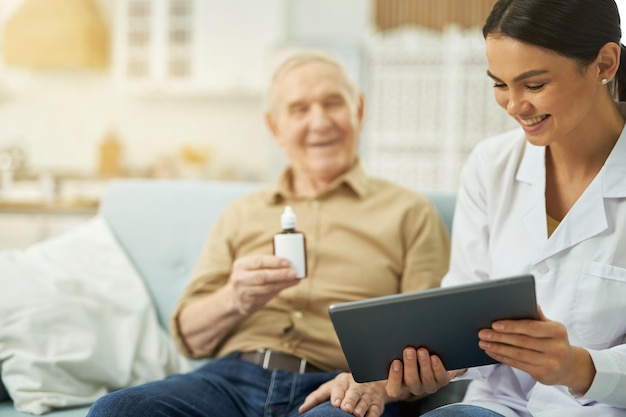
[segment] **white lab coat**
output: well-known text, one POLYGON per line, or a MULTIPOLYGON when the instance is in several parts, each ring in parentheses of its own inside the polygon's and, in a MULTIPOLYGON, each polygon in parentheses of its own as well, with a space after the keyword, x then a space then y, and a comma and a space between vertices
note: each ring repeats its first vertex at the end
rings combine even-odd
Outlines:
POLYGON ((471 383, 465 401, 489 408, 508 417, 527 416, 541 417, 626 416, 626 129, 621 135, 602 169, 562 221, 552 236, 548 239, 545 197, 545 148, 529 145, 521 129, 481 142, 475 149, 464 166, 453 226, 451 267, 443 282, 444 286, 530 273, 535 276, 538 302, 549 319, 559 321, 566 326, 571 344, 588 349, 598 372, 589 391, 578 399, 562 386, 548 386, 537 383, 526 373, 501 364, 472 368, 462 377, 482 380, 471 383))

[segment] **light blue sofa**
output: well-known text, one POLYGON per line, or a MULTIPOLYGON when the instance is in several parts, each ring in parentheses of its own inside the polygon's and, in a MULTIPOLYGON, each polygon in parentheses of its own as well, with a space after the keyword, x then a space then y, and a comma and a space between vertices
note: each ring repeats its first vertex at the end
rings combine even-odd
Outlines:
MULTIPOLYGON (((260 187, 258 183, 195 181, 113 180, 107 188, 98 212, 107 220, 117 238, 143 279, 157 309, 160 322, 166 329, 170 313, 187 283, 208 232, 225 206, 240 195, 260 187)), ((466 384, 455 383, 425 401, 406 405, 412 415, 421 407, 430 408, 439 404, 460 400, 466 384)), ((454 193, 429 193, 428 195, 436 206, 450 231, 455 199, 454 193)), ((23 417, 31 415, 16 411, 0 383, 0 417, 23 417)), ((61 410, 46 414, 52 417, 85 417, 88 408, 81 408, 61 410)))

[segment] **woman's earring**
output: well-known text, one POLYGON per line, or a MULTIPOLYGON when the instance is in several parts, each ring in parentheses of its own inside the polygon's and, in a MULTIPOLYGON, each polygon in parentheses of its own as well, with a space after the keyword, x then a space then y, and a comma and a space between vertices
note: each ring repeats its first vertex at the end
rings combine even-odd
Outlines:
POLYGON ((609 83, 609 80, 605 78, 604 77, 601 81, 603 85, 605 85, 609 83))

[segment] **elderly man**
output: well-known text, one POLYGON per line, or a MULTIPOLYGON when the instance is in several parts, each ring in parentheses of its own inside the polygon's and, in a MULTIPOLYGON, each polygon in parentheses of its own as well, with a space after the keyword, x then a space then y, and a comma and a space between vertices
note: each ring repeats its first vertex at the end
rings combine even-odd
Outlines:
MULTIPOLYGON (((348 368, 327 313, 329 304, 437 287, 448 266, 449 242, 446 230, 434 207, 426 198, 386 181, 367 176, 359 162, 357 148, 364 111, 364 98, 338 62, 329 56, 318 52, 302 52, 289 57, 275 72, 270 85, 266 121, 274 139, 287 155, 289 166, 276 184, 243 197, 227 208, 209 237, 196 268, 195 274, 173 315, 171 329, 178 346, 187 356, 194 358, 216 358, 192 372, 110 394, 99 400, 91 409, 89 416, 209 416, 214 417, 295 416, 307 395, 348 368), (286 205, 290 205, 298 216, 298 229, 306 234, 308 277, 298 279, 288 260, 272 255, 272 238, 280 229, 280 216, 286 205)), ((306 416, 347 416, 346 412, 327 402, 308 410, 306 416)))

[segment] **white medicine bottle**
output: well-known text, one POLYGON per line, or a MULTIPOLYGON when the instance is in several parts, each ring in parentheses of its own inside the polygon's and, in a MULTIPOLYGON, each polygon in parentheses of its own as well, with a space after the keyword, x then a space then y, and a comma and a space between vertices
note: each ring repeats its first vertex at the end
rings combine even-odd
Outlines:
POLYGON ((307 275, 306 242, 304 234, 296 230, 296 226, 297 218, 291 206, 286 206, 281 216, 281 222, 282 232, 275 234, 273 240, 274 254, 287 259, 291 262, 291 266, 297 273, 297 278, 305 278, 307 275))

